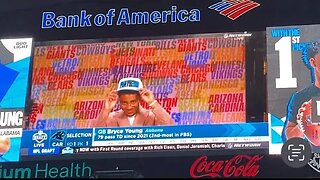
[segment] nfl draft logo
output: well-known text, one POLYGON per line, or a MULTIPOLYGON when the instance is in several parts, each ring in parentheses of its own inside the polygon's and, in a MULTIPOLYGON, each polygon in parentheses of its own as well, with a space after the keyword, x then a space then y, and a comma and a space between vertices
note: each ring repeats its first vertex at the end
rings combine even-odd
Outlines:
POLYGON ((210 6, 207 8, 220 12, 220 14, 227 17, 232 20, 234 20, 241 16, 247 12, 259 6, 260 6, 260 4, 256 2, 249 0, 223 0, 210 6))

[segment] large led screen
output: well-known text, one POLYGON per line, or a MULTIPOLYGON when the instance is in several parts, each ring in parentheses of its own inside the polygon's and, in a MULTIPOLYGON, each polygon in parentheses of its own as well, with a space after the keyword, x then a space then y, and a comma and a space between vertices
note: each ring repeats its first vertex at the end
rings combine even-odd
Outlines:
POLYGON ((37 43, 34 52, 30 99, 30 113, 23 137, 23 142, 21 154, 25 156, 33 156, 72 153, 94 153, 129 152, 148 151, 146 152, 217 150, 216 151, 252 149, 264 150, 268 148, 268 132, 266 120, 260 117, 248 117, 248 110, 247 99, 251 97, 247 87, 246 67, 254 61, 263 61, 255 58, 254 42, 259 40, 262 44, 265 36, 263 32, 242 32, 240 33, 222 33, 133 39, 65 41, 43 42, 37 43))
POLYGON ((0 39, 0 162, 6 162, 19 161, 20 157, 20 152, 21 138, 23 134, 23 128, 25 121, 24 111, 27 97, 30 65, 31 60, 32 42, 32 38, 20 38, 18 39, 0 39))
POLYGON ((320 140, 318 139, 319 121, 319 79, 318 61, 319 61, 318 53, 320 46, 319 36, 318 32, 320 25, 302 25, 300 26, 267 27, 267 46, 268 78, 267 82, 268 90, 268 114, 270 125, 269 131, 270 135, 270 154, 280 154, 283 143, 292 138, 297 137, 302 138, 309 142, 313 152, 319 152, 320 140))

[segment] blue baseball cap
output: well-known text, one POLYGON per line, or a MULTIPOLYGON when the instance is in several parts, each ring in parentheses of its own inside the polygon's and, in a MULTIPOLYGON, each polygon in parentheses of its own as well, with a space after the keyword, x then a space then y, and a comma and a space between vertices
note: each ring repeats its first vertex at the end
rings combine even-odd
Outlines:
POLYGON ((130 78, 124 78, 120 80, 118 86, 117 91, 128 90, 134 91, 138 91, 143 88, 142 81, 138 78, 134 78, 128 77, 130 78))

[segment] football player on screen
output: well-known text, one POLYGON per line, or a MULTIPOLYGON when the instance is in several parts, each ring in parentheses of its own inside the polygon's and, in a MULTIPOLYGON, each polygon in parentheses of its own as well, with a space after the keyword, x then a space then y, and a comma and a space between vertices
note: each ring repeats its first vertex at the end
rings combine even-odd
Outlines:
POLYGON ((306 65, 311 71, 313 83, 309 86, 300 91, 293 94, 290 99, 288 105, 287 109, 286 122, 284 130, 284 134, 287 140, 294 137, 299 137, 307 139, 311 144, 313 152, 319 152, 320 148, 320 124, 316 121, 320 120, 320 117, 318 117, 312 112, 317 110, 315 103, 316 99, 320 97, 320 41, 316 41, 306 45, 307 57, 302 59, 306 65))
POLYGON ((175 124, 171 117, 161 105, 156 101, 154 97, 153 92, 144 88, 140 79, 138 78, 122 78, 119 83, 117 90, 111 91, 107 98, 105 102, 105 106, 97 118, 91 122, 93 127, 111 127, 134 126, 142 126, 165 125, 173 125, 175 124), (144 109, 140 104, 141 99, 148 104, 151 110, 144 109), (121 109, 117 111, 111 112, 116 104, 119 99, 121 109))

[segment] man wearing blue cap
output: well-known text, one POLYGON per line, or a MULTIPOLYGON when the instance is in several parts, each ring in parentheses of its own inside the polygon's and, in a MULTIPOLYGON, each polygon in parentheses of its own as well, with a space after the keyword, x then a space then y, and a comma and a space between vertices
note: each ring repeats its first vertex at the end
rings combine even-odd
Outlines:
POLYGON ((154 97, 153 92, 144 88, 140 79, 138 78, 122 78, 119 83, 117 90, 110 93, 106 99, 105 106, 101 113, 95 121, 93 121, 93 126, 98 127, 111 127, 134 126, 142 126, 165 125, 174 125, 174 122, 166 111, 157 101, 154 97), (117 111, 111 112, 119 99, 121 110, 117 111), (140 100, 142 100, 148 104, 150 108, 149 110, 143 108, 140 104, 140 100))

